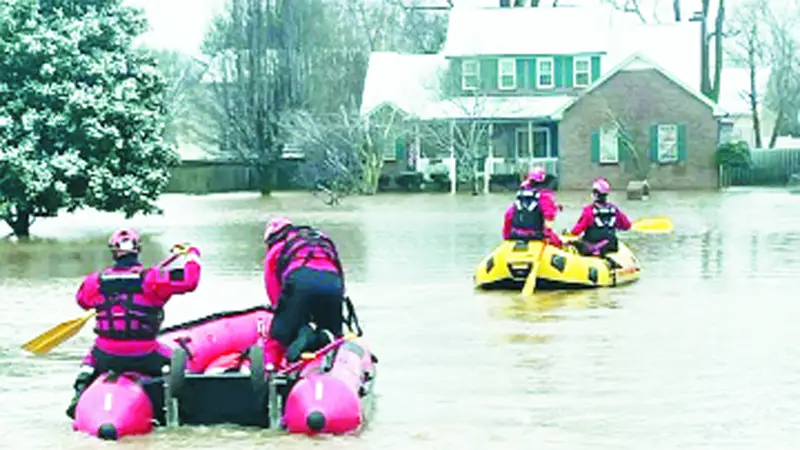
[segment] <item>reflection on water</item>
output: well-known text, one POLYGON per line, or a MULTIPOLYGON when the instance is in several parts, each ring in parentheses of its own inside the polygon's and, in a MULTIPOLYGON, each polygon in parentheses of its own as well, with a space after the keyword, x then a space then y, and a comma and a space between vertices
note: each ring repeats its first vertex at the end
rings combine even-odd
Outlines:
MULTIPOLYGON (((499 243, 501 221, 510 196, 388 195, 346 200, 342 209, 330 210, 309 196, 289 193, 268 200, 255 195, 165 196, 161 203, 166 215, 123 220, 122 216, 88 211, 38 222, 33 230, 39 238, 29 245, 0 240, 0 339, 0 419, 7 448, 98 448, 107 446, 72 433, 63 414, 78 361, 92 341, 90 327, 43 359, 25 355, 17 346, 47 328, 79 313, 72 299, 82 275, 108 264, 107 234, 119 225, 133 225, 145 235, 144 261, 155 264, 175 242, 191 241, 203 250, 204 276, 196 293, 175 298, 166 308, 168 324, 225 309, 245 308, 265 301, 261 271, 263 222, 278 211, 328 230, 340 246, 348 277, 348 287, 371 344, 381 359, 377 384, 378 411, 371 426, 359 437, 313 439, 228 427, 168 430, 120 444, 133 449, 279 448, 451 448, 642 449, 795 448, 800 421, 800 355, 795 344, 800 338, 800 303, 793 289, 800 271, 800 198, 778 190, 736 190, 725 193, 656 193, 649 202, 617 202, 632 218, 669 215, 677 227, 672 236, 626 233, 624 238, 644 266, 642 280, 628 287, 574 292, 540 292, 528 300, 513 294, 474 292, 470 281, 476 263, 499 243)), ((574 224, 586 193, 558 193, 565 210, 556 221, 557 230, 574 224)))

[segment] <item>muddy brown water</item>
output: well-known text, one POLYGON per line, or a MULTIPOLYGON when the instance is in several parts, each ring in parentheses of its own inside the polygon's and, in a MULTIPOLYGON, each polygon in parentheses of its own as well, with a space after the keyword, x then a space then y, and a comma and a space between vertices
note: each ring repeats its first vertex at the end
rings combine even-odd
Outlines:
MULTIPOLYGON (((800 271, 800 198, 779 190, 737 190, 724 193, 658 193, 648 202, 620 202, 632 217, 670 215, 677 227, 671 236, 628 233, 625 239, 639 257, 645 270, 641 281, 627 288, 541 295, 525 302, 510 294, 473 292, 471 277, 476 263, 498 243, 502 212, 510 196, 389 195, 346 200, 345 206, 333 211, 307 195, 285 194, 267 200, 254 195, 164 196, 165 215, 131 220, 146 236, 145 260, 155 264, 174 242, 193 242, 203 251, 203 278, 196 294, 174 298, 167 308, 167 325, 223 310, 245 308, 265 301, 261 277, 262 223, 270 212, 281 211, 328 230, 339 244, 347 271, 348 286, 370 341, 380 359, 375 412, 368 427, 359 436, 314 439, 225 426, 166 430, 112 444, 133 449, 265 448, 421 448, 660 449, 797 448, 800 443, 800 325, 800 297, 796 289, 800 271)), ((26 355, 18 345, 53 325, 80 313, 72 298, 83 274, 107 263, 105 237, 111 229, 124 223, 120 215, 84 212, 36 223, 37 242, 22 245, 0 240, 0 403, 1 448, 108 449, 108 445, 72 432, 64 411, 79 360, 92 341, 91 326, 44 358, 26 355)), ((558 196, 566 208, 557 221, 559 229, 573 224, 585 193, 563 193, 558 196)))

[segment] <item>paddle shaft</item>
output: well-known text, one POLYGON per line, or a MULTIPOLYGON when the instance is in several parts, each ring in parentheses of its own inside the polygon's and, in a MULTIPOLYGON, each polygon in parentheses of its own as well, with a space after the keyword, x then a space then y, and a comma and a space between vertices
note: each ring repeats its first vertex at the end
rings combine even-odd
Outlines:
POLYGON ((349 340, 345 337, 341 337, 330 343, 324 347, 314 352, 312 358, 304 359, 291 364, 285 368, 278 371, 277 373, 283 375, 300 370, 313 361, 340 346, 346 341, 349 340))
POLYGON ((541 241, 541 248, 536 258, 532 263, 531 269, 526 280, 521 293, 524 296, 529 296, 533 294, 535 290, 536 284, 536 280, 538 276, 538 271, 541 259, 544 253, 545 249, 547 245, 545 241, 541 241))

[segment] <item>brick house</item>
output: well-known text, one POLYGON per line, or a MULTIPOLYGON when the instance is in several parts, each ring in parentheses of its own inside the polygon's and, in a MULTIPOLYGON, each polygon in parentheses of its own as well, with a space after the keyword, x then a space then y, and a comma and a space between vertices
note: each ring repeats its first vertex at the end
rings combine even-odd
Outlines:
POLYGON ((559 188, 584 189, 594 176, 606 175, 615 186, 624 187, 628 180, 647 178, 651 188, 716 188, 718 176, 712 161, 718 134, 717 119, 725 113, 699 94, 699 24, 690 22, 662 25, 642 25, 636 16, 607 7, 555 8, 458 8, 451 9, 446 44, 439 55, 405 55, 385 52, 372 54, 365 82, 361 115, 370 116, 389 110, 401 112, 409 125, 395 147, 387 150, 385 170, 389 173, 411 169, 425 171, 435 161, 448 168, 453 191, 457 187, 455 170, 463 170, 464 153, 473 161, 466 170, 475 170, 487 192, 493 179, 517 177, 532 164, 540 164, 559 177, 559 188), (449 131, 449 143, 421 131, 435 127, 449 131), (479 141, 467 146, 457 137, 475 135, 479 141))
POLYGON ((567 189, 586 189, 590 179, 601 176, 607 177, 613 186, 624 187, 630 181, 646 179, 653 189, 712 189, 717 187, 717 169, 713 158, 717 143, 719 108, 700 93, 677 80, 662 67, 640 54, 633 54, 558 112, 560 135, 560 187, 567 189))

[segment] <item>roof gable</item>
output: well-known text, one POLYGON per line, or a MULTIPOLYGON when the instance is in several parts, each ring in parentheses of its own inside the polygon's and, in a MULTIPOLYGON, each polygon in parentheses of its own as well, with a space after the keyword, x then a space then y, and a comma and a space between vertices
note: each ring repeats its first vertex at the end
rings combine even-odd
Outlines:
POLYGON ((670 81, 688 93, 696 99, 711 108, 715 116, 727 115, 717 104, 710 100, 697 90, 688 85, 651 59, 642 53, 638 52, 631 55, 614 68, 607 72, 584 92, 579 96, 574 98, 555 113, 553 118, 560 120, 566 112, 588 94, 596 90, 603 85, 615 75, 624 71, 632 71, 653 69, 657 71, 670 81))

